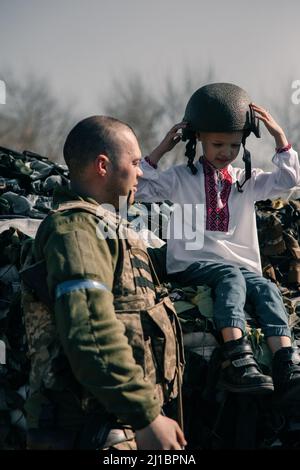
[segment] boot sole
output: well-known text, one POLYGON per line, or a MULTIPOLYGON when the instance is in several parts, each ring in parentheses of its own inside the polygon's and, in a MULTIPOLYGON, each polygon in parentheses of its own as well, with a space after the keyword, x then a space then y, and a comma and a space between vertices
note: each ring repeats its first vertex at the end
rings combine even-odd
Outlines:
POLYGON ((274 388, 273 384, 269 384, 269 383, 252 386, 247 385, 243 386, 242 385, 237 387, 233 385, 219 381, 218 386, 223 389, 233 393, 241 393, 257 395, 269 394, 273 392, 274 392, 274 388))

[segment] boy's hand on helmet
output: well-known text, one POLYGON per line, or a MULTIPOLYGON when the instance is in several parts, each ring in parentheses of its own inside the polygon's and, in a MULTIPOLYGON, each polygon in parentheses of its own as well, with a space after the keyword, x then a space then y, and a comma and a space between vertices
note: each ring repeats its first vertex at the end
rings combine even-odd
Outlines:
POLYGON ((181 134, 179 130, 185 128, 187 124, 184 121, 173 126, 169 131, 161 142, 149 155, 150 160, 154 163, 158 163, 158 162, 163 155, 173 149, 181 139, 181 134))
POLYGON ((285 134, 283 130, 274 119, 268 111, 261 107, 251 102, 251 107, 255 112, 258 119, 263 122, 266 127, 271 135, 275 138, 276 143, 276 147, 280 147, 279 148, 287 146, 288 144, 285 134))
POLYGON ((181 133, 177 132, 181 129, 185 128, 187 124, 184 121, 173 126, 159 145, 164 152, 165 153, 173 149, 176 145, 181 139, 181 133))

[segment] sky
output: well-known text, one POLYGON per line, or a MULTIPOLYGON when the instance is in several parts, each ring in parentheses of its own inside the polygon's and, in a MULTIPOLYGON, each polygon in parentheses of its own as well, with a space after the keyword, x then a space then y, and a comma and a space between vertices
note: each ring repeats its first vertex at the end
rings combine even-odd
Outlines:
POLYGON ((265 90, 272 94, 280 89, 285 78, 300 79, 300 30, 299 26, 300 4, 299 0, 250 0, 203 1, 198 0, 108 0, 0 0, 0 67, 8 65, 22 75, 32 71, 49 78, 57 93, 74 95, 87 108, 93 105, 94 98, 102 91, 106 92, 112 80, 133 71, 139 73, 149 81, 149 85, 159 90, 167 73, 179 78, 186 67, 197 70, 212 66, 216 73, 218 81, 233 81, 259 97, 265 90))
POLYGON ((300 80, 300 2, 296 0, 225 0, 180 0, 0 0, 0 69, 8 67, 21 78, 31 73, 47 78, 55 94, 63 100, 69 98, 85 113, 98 114, 102 102, 108 94, 112 81, 116 79, 125 80, 129 74, 136 73, 145 79, 150 89, 155 91, 159 97, 168 75, 180 83, 183 79, 185 70, 189 69, 196 78, 209 67, 214 70, 216 81, 227 81, 235 83, 246 89, 255 101, 266 107, 283 97, 285 87, 291 87, 292 80, 300 80))

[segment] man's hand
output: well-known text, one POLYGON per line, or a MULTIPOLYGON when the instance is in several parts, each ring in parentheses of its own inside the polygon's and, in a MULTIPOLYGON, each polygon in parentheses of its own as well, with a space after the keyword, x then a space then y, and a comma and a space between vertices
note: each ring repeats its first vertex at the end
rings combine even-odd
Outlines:
POLYGON ((283 130, 277 123, 273 118, 270 113, 263 108, 251 102, 251 106, 257 115, 257 118, 264 123, 270 134, 274 137, 276 144, 276 148, 280 148, 287 147, 288 143, 287 139, 283 130))
POLYGON ((162 415, 158 415, 148 426, 140 430, 136 431, 136 436, 137 448, 140 450, 182 450, 186 444, 187 444, 182 431, 176 421, 162 415))
POLYGON ((168 152, 174 148, 181 139, 181 134, 177 132, 185 127, 186 127, 186 123, 182 122, 173 126, 158 146, 149 154, 149 158, 153 163, 157 164, 164 154, 168 152))

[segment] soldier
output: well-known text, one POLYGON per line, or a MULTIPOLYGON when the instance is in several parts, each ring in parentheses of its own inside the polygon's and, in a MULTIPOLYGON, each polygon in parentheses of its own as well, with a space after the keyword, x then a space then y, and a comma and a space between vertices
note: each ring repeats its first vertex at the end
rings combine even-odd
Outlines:
POLYGON ((149 202, 168 199, 184 208, 194 205, 195 209, 204 207, 204 215, 193 232, 204 235, 193 246, 184 229, 183 237, 175 236, 168 241, 167 264, 169 277, 184 285, 207 284, 213 288, 215 297, 214 312, 215 325, 224 342, 222 347, 223 359, 220 376, 220 384, 230 392, 260 394, 275 391, 280 403, 288 403, 298 396, 300 391, 300 358, 297 348, 292 347, 290 330, 287 315, 277 286, 262 276, 255 218, 254 201, 275 197, 300 183, 300 169, 297 153, 288 142, 284 132, 267 111, 252 103, 247 93, 236 85, 225 83, 214 83, 200 88, 191 97, 187 105, 183 122, 174 126, 160 145, 142 163, 144 175, 139 182, 137 198, 149 202), (256 317, 273 355, 273 378, 263 374, 253 356, 253 352, 246 336, 246 325, 244 311, 246 296, 254 304, 256 317), (275 168, 271 173, 257 169, 251 171, 250 154, 245 147, 246 139, 252 131, 259 137, 258 120, 262 121, 275 141, 276 151, 273 161, 275 168), (183 128, 182 139, 188 141, 186 148, 188 168, 184 165, 172 167, 162 173, 156 168, 161 157, 181 139, 177 131, 183 128), (237 158, 241 145, 244 149, 245 170, 232 167, 231 163, 237 158), (202 141, 203 155, 194 166, 197 140, 202 141))
POLYGON ((64 146, 64 157, 70 171, 71 189, 59 189, 54 196, 57 208, 40 225, 33 247, 32 256, 34 263, 22 272, 26 285, 23 300, 31 364, 30 380, 31 394, 26 405, 28 420, 28 448, 86 448, 151 449, 182 449, 186 443, 182 430, 176 421, 166 416, 164 405, 173 410, 180 385, 180 377, 183 360, 180 330, 175 312, 170 301, 154 282, 145 246, 128 227, 118 213, 121 199, 131 203, 136 191, 138 179, 142 174, 140 167, 141 154, 135 134, 128 125, 111 117, 93 116, 78 123, 69 133, 64 146), (46 289, 41 288, 45 277, 47 281, 46 289))

